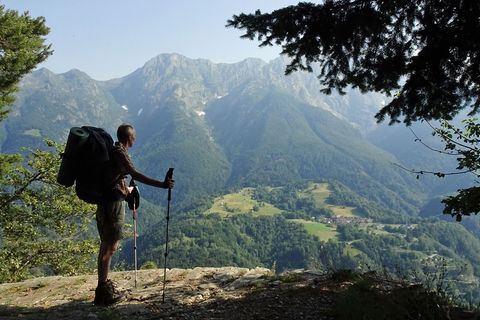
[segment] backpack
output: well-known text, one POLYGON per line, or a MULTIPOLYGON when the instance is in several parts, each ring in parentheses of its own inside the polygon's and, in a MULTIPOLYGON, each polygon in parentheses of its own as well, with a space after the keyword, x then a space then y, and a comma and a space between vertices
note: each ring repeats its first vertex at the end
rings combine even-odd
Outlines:
POLYGON ((64 154, 62 156, 62 162, 57 177, 57 181, 61 184, 67 187, 72 186, 75 181, 75 190, 78 197, 85 202, 93 204, 99 204, 106 200, 110 192, 106 174, 110 161, 110 156, 114 147, 112 138, 104 129, 87 126, 80 127, 82 128, 75 127, 70 130, 70 132, 64 154))

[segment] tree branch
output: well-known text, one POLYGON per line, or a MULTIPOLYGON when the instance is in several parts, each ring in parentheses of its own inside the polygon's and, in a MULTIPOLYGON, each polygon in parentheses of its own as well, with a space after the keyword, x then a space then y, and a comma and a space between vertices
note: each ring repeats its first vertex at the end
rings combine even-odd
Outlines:
MULTIPOLYGON (((429 126, 445 140, 445 141, 450 142, 465 149, 473 151, 478 152, 478 150, 477 148, 468 146, 461 143, 447 136, 439 129, 431 125, 429 121, 427 120, 425 120, 429 126)), ((461 133, 457 132, 455 132, 459 137, 464 139, 469 140, 468 138, 463 136, 461 133)))
POLYGON ((8 204, 15 200, 19 198, 19 197, 32 183, 36 181, 40 181, 42 178, 42 172, 38 172, 34 175, 28 180, 26 182, 23 186, 15 191, 12 196, 0 204, 0 209, 1 209, 5 208, 8 204))
POLYGON ((408 127, 409 129, 415 137, 415 142, 417 141, 419 142, 428 149, 435 152, 442 154, 450 155, 454 155, 456 156, 461 155, 460 153, 446 152, 445 151, 436 149, 431 147, 422 141, 422 139, 418 137, 411 127, 408 127))
POLYGON ((417 179, 419 174, 430 174, 435 175, 439 177, 449 176, 462 174, 471 173, 476 174, 472 173, 476 170, 469 170, 454 172, 446 172, 448 173, 439 172, 424 170, 420 170, 420 171, 412 169, 405 168, 405 167, 397 163, 391 163, 394 165, 402 169, 411 173, 417 174, 417 179))

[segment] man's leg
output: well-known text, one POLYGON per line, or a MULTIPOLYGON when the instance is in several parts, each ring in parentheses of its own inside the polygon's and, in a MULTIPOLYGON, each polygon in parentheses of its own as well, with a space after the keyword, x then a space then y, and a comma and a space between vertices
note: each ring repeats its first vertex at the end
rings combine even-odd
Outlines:
POLYGON ((97 262, 98 281, 98 285, 95 291, 95 296, 94 305, 110 305, 119 301, 124 297, 115 288, 112 282, 108 278, 112 258, 119 246, 119 241, 122 237, 122 232, 124 213, 123 201, 118 201, 114 202, 107 202, 97 207, 96 218, 101 241, 97 262))
POLYGON ((99 284, 106 283, 108 279, 108 275, 112 258, 117 249, 118 249, 119 241, 112 243, 102 241, 100 246, 97 263, 98 273, 98 280, 99 284))
POLYGON ((112 282, 108 278, 108 274, 110 269, 110 265, 112 258, 118 247, 120 241, 116 241, 112 243, 102 241, 100 247, 98 258, 98 285, 95 291, 95 297, 94 304, 100 306, 105 306, 113 304, 120 301, 124 298, 124 294, 118 292, 112 282))

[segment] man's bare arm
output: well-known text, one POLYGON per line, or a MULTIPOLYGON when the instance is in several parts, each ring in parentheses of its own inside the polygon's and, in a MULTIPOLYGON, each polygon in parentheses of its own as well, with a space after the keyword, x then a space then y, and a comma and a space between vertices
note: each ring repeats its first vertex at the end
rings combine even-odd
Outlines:
POLYGON ((152 186, 162 188, 168 188, 168 184, 167 184, 163 181, 157 180, 149 177, 136 170, 134 170, 129 173, 133 179, 142 183, 152 186))

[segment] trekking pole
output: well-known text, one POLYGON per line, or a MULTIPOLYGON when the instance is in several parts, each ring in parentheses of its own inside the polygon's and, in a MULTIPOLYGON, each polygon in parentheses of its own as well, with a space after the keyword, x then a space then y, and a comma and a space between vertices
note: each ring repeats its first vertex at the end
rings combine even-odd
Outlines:
POLYGON ((137 251, 136 232, 136 205, 135 200, 134 198, 133 207, 133 211, 134 237, 134 268, 135 272, 134 285, 136 289, 137 287, 137 251))
MULTIPOLYGON (((168 235, 169 227, 170 214, 169 216, 170 210, 171 192, 171 188, 168 188, 167 208, 166 221, 166 239, 165 243, 164 264, 164 271, 163 288, 162 299, 162 303, 164 303, 165 299, 166 277, 167 260, 168 252, 168 243, 169 239, 168 235)), ((173 172, 174 168, 169 168, 169 169, 166 174, 165 179, 164 181, 171 180, 173 176, 173 172)))
POLYGON ((132 209, 133 213, 133 221, 134 243, 134 264, 135 276, 134 280, 135 288, 137 287, 137 241, 136 223, 137 213, 136 211, 140 204, 140 197, 138 188, 133 179, 131 179, 129 186, 130 187, 132 188, 126 200, 127 200, 129 208, 132 209))

